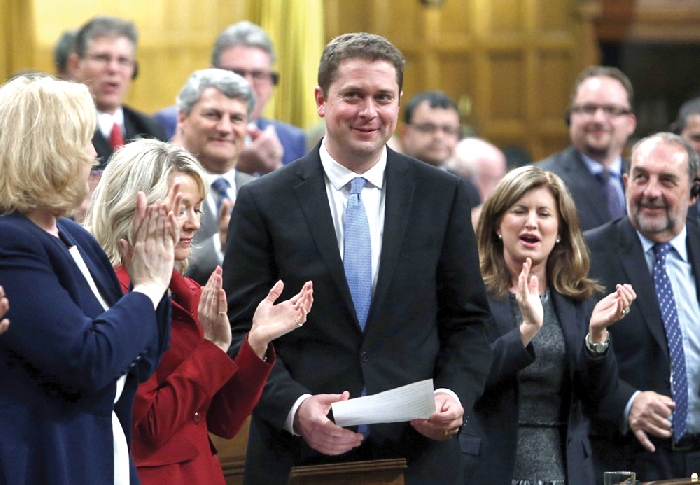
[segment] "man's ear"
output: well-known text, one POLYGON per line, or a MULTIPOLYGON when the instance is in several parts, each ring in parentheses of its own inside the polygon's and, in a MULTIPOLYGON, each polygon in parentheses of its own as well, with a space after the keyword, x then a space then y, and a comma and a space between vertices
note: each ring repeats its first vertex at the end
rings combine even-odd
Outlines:
POLYGON ((83 83, 83 80, 78 74, 80 70, 80 57, 74 52, 69 55, 68 62, 68 68, 71 78, 75 79, 83 83))
POLYGON ((321 88, 317 86, 314 93, 315 97, 317 112, 320 117, 324 117, 325 113, 325 96, 321 88))

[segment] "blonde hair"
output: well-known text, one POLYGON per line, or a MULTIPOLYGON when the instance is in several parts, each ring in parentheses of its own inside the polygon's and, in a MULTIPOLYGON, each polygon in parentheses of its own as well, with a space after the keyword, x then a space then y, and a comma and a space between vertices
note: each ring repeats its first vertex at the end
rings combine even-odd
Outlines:
POLYGON ((207 188, 205 172, 197 160, 184 148, 153 139, 140 139, 126 145, 115 152, 105 170, 92 196, 91 207, 88 211, 84 225, 96 238, 115 267, 121 265, 121 255, 119 247, 119 240, 123 239, 130 242, 130 235, 135 211, 138 191, 145 193, 149 205, 159 199, 164 200, 168 193, 171 180, 177 174, 184 174, 193 178, 199 187, 203 199, 207 196, 207 188))
POLYGON ((25 213, 35 209, 48 209, 56 216, 67 215, 80 205, 87 194, 87 186, 83 171, 86 165, 94 165, 96 160, 85 153, 85 148, 91 141, 96 124, 96 113, 93 100, 86 85, 59 80, 47 75, 21 75, 0 86, 0 188, 0 213, 19 211, 25 213))
POLYGON ((512 276, 505 263, 503 242, 497 237, 497 230, 506 211, 531 190, 542 188, 548 189, 554 198, 557 207, 560 242, 555 245, 548 257, 546 267, 547 279, 558 293, 576 300, 585 300, 603 288, 594 281, 588 278, 590 263, 588 248, 583 237, 574 201, 562 180, 554 173, 544 171, 538 167, 530 165, 511 170, 499 183, 484 204, 477 228, 477 239, 480 258, 480 266, 485 285, 488 291, 500 297, 507 294, 512 284, 512 276))

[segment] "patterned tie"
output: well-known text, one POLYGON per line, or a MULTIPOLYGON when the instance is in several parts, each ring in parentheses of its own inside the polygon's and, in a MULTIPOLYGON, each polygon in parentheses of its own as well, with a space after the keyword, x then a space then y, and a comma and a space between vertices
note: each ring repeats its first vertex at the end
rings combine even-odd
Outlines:
POLYGON ((122 133, 119 124, 115 122, 113 125, 110 136, 109 142, 113 150, 117 149, 124 145, 124 141, 122 133))
POLYGON ((220 211, 223 200, 230 200, 230 196, 228 194, 228 188, 230 187, 230 183, 224 178, 218 178, 212 182, 211 186, 216 204, 217 210, 217 218, 220 211))
POLYGON ((613 220, 623 217, 626 213, 625 208, 621 203, 616 189, 611 179, 613 176, 609 170, 603 168, 603 171, 596 175, 596 176, 600 182, 606 196, 608 208, 612 219, 613 220))
POLYGON ((674 442, 678 442, 686 432, 688 407, 688 388, 685 358, 682 335, 675 303, 672 286, 666 270, 666 258, 672 248, 670 242, 658 243, 653 246, 655 261, 653 269, 653 276, 655 288, 666 332, 672 368, 672 391, 675 408, 673 412, 673 434, 674 442))
POLYGON ((353 301, 360 326, 363 331, 365 326, 370 307, 372 296, 371 241, 368 221, 364 205, 359 195, 367 182, 363 177, 357 177, 351 180, 351 189, 346 207, 344 229, 344 255, 343 259, 346 277, 353 301))

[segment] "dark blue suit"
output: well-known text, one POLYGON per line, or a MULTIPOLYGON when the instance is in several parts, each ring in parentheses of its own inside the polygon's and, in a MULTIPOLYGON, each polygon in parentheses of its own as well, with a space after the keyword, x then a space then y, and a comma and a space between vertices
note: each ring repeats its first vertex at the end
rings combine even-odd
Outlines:
MULTIPOLYGON (((114 482, 112 415, 113 407, 129 442, 133 401, 137 385, 151 375, 169 342, 170 300, 166 296, 155 312, 149 297, 133 292, 124 296, 108 259, 93 237, 73 221, 63 218, 58 220, 59 238, 50 235, 23 215, 16 212, 0 218, 0 282, 9 298, 11 327, 0 339, 0 484, 106 484, 114 482), (77 245, 101 295, 111 308, 105 312, 66 247, 77 245), (127 378, 120 400, 114 405, 117 378, 126 374, 127 378)), ((131 462, 131 484, 138 483, 136 471, 131 462)))
MULTIPOLYGON (((532 343, 523 348, 518 322, 514 320, 508 298, 495 299, 490 297, 489 302, 496 325, 488 328, 494 358, 484 394, 477 400, 472 414, 460 433, 460 443, 465 461, 467 483, 480 484, 511 485, 516 460, 519 408, 519 383, 518 372, 533 363, 536 357, 532 343)), ((564 377, 565 388, 570 390, 568 397, 562 404, 568 417, 566 445, 567 484, 572 485, 590 485, 595 483, 591 450, 588 436, 589 424, 588 415, 594 411, 598 397, 610 391, 615 382, 616 368, 613 352, 608 352, 605 357, 591 357, 583 345, 594 301, 577 302, 552 291, 554 306, 562 327, 566 347, 568 374, 564 377)), ((521 479, 532 477, 515 477, 521 479)))

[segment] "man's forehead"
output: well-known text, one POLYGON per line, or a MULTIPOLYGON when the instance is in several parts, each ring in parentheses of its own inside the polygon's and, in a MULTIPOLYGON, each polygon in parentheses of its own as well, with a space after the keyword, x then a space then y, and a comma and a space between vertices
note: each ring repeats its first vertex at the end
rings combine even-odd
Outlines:
POLYGON ((87 45, 88 49, 94 48, 105 49, 111 49, 119 47, 124 47, 133 53, 134 45, 128 37, 108 34, 95 37, 89 40, 87 45))

